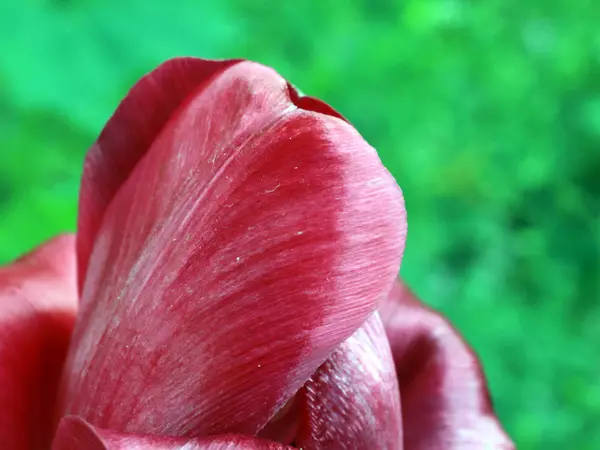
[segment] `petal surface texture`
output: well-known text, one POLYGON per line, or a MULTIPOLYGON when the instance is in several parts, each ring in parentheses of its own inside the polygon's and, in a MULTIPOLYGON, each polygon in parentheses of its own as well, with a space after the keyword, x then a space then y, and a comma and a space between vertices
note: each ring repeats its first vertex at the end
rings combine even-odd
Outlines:
POLYGON ((203 89, 213 77, 228 67, 238 62, 237 60, 217 61, 188 58, 180 58, 167 61, 150 74, 141 79, 131 90, 128 96, 119 106, 86 156, 80 192, 80 204, 78 220, 77 251, 79 274, 79 286, 82 286, 93 245, 105 212, 113 198, 176 110, 188 96, 203 89))
POLYGON ((57 434, 53 443, 52 450, 289 450, 293 448, 253 437, 230 435, 196 439, 190 440, 179 438, 152 436, 145 436, 126 434, 95 428, 88 423, 78 418, 68 417, 61 421, 57 434))
POLYGON ((355 332, 389 292, 398 270, 405 242, 406 220, 401 191, 382 165, 376 153, 349 124, 339 118, 298 108, 290 98, 287 82, 270 68, 244 61, 229 67, 179 105, 109 204, 96 237, 85 280, 81 306, 61 390, 61 412, 82 417, 96 426, 121 432, 192 437, 226 433, 257 434, 340 344, 355 332))
POLYGON ((56 400, 56 390, 75 318, 77 299, 75 251, 75 238, 71 236, 61 236, 45 244, 33 252, 8 266, 0 268, 0 448, 10 450, 30 450, 47 449, 51 438, 52 415, 56 400))
POLYGON ((305 408, 303 422, 296 440, 297 446, 306 450, 339 449, 357 450, 366 449, 402 450, 402 421, 400 407, 400 397, 394 364, 385 332, 378 313, 374 313, 356 333, 343 343, 309 380, 303 389, 304 393, 305 408))
POLYGON ((503 430, 493 412, 484 374, 476 355, 447 320, 418 300, 402 282, 398 281, 394 287, 388 300, 381 306, 379 311, 384 323, 395 362, 400 388, 403 418, 404 446, 405 450, 496 449, 513 449, 514 445, 503 430))

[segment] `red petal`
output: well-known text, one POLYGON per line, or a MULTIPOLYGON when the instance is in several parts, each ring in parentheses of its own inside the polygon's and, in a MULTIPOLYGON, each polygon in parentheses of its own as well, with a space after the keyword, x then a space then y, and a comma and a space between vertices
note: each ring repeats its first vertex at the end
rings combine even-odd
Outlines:
POLYGON ((239 61, 237 60, 215 61, 192 58, 178 58, 166 62, 144 77, 136 84, 108 122, 97 141, 88 152, 85 162, 80 192, 80 205, 78 221, 77 250, 79 273, 79 286, 82 287, 90 255, 103 217, 111 201, 178 107, 192 94, 197 94, 203 90, 212 77, 239 61))
POLYGON ((60 424, 51 450, 239 450, 282 450, 291 449, 291 447, 252 437, 236 435, 221 436, 190 440, 170 437, 152 436, 144 436, 119 433, 94 427, 80 418, 71 416, 62 420, 60 424))
POLYGON ((342 344, 308 381, 303 389, 305 406, 303 421, 295 443, 302 448, 313 450, 328 449, 398 449, 402 447, 402 422, 400 408, 400 397, 394 365, 388 342, 379 315, 375 312, 358 331, 342 344))
POLYGON ((493 412, 484 374, 476 355, 444 317, 425 306, 399 281, 394 287, 388 301, 381 306, 380 311, 390 343, 396 366, 400 387, 404 425, 405 450, 433 450, 497 448, 510 449, 515 448, 501 427, 493 412))
POLYGON ((392 286, 404 246, 405 214, 400 190, 371 147, 347 123, 327 115, 299 110, 290 101, 286 82, 272 70, 253 63, 240 63, 227 69, 178 110, 124 184, 106 212, 92 253, 63 388, 63 412, 81 416, 97 426, 127 432, 162 435, 193 436, 231 432, 253 434, 259 431, 334 350, 358 328, 392 286))
POLYGON ((297 107, 307 111, 311 111, 339 118, 345 121, 348 121, 341 114, 329 105, 319 99, 312 97, 303 95, 292 85, 288 82, 288 88, 290 99, 297 107))
POLYGON ((73 236, 63 236, 53 240, 11 265, 0 269, 0 439, 1 447, 13 450, 27 450, 47 448, 50 438, 52 417, 57 385, 73 325, 77 300, 75 256, 75 241, 73 236))

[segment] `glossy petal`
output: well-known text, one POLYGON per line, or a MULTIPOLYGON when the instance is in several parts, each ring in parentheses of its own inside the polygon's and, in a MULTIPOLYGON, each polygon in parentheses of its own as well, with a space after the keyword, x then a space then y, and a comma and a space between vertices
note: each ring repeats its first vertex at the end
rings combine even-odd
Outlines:
POLYGON ((113 431, 96 428, 79 418, 70 416, 62 420, 60 424, 52 446, 52 450, 282 450, 291 449, 291 447, 252 437, 236 435, 221 436, 189 440, 184 438, 179 438, 155 436, 146 436, 118 433, 113 431))
POLYGON ((0 437, 1 449, 26 450, 46 449, 50 441, 50 431, 58 381, 66 353, 74 318, 77 301, 75 251, 75 239, 71 236, 63 236, 53 240, 11 265, 0 269, 0 437))
POLYGON ((107 209, 92 253, 62 391, 62 412, 81 416, 99 427, 125 432, 189 437, 230 432, 253 434, 262 428, 342 341, 352 335, 389 291, 399 267, 405 236, 405 213, 400 190, 371 147, 344 120, 297 108, 290 100, 287 83, 272 70, 254 63, 240 63, 227 69, 177 111, 140 161, 107 209))
POLYGON ((338 449, 400 450, 402 446, 402 421, 400 407, 400 397, 394 364, 385 332, 378 313, 374 313, 362 327, 340 346, 309 380, 303 389, 303 397, 305 405, 304 415, 298 436, 295 441, 298 446, 307 450, 338 449))
MULTIPOLYGON (((78 221, 77 248, 79 275, 79 287, 83 286, 88 263, 97 233, 106 210, 119 189, 145 154, 168 121, 189 97, 199 95, 214 77, 241 60, 208 60, 197 58, 176 58, 166 62, 140 80, 131 90, 128 96, 119 106, 86 156, 80 192, 80 205, 78 221)), ((345 119, 330 106, 316 98, 301 95, 292 85, 288 84, 290 99, 297 107, 345 119)))
POLYGON ((79 274, 79 286, 82 287, 90 255, 103 217, 111 201, 178 107, 192 94, 196 95, 204 89, 209 81, 216 75, 239 61, 235 60, 219 61, 204 60, 195 58, 178 58, 166 62, 138 82, 118 108, 86 156, 80 192, 80 205, 78 221, 77 250, 79 274))
POLYGON ((395 362, 400 387, 404 425, 404 441, 406 450, 495 449, 513 449, 513 444, 503 430, 493 412, 484 374, 475 354, 446 319, 417 300, 400 280, 394 287, 388 301, 381 306, 380 311, 390 343, 395 362))

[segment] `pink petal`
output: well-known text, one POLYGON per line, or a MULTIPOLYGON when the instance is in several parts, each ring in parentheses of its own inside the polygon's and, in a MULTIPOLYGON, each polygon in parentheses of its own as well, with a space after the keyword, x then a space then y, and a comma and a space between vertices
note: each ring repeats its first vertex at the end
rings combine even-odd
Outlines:
POLYGON ((404 206, 400 190, 375 153, 349 124, 335 117, 297 109, 289 98, 287 83, 270 68, 247 62, 229 67, 180 107, 153 143, 106 210, 89 264, 79 315, 63 383, 61 412, 80 416, 99 427, 134 433, 190 437, 231 432, 253 435, 263 427, 342 341, 356 331, 391 287, 398 271, 406 230, 404 206))
POLYGON ((402 282, 398 281, 392 291, 388 301, 381 306, 380 311, 390 343, 396 366, 400 387, 404 425, 404 441, 406 450, 433 450, 498 448, 511 449, 515 447, 502 429, 493 412, 484 374, 476 355, 447 320, 421 303, 402 282))
POLYGON ((136 84, 108 122, 97 141, 88 152, 85 162, 80 192, 80 207, 78 221, 77 248, 80 288, 82 288, 90 255, 103 217, 111 201, 178 107, 189 97, 202 91, 213 77, 240 60, 215 61, 192 58, 178 58, 166 62, 144 77, 136 84))
POLYGON ((339 347, 311 378, 304 387, 305 412, 300 431, 295 441, 298 446, 307 450, 334 449, 368 449, 372 450, 385 449, 394 450, 402 448, 402 421, 400 407, 400 397, 394 364, 384 329, 378 314, 374 313, 363 326, 339 347))
MULTIPOLYGON (((175 112, 189 97, 199 95, 214 77, 241 60, 208 60, 197 58, 176 58, 166 62, 137 82, 110 119, 96 142, 89 151, 86 157, 80 192, 80 207, 78 221, 77 248, 79 275, 79 286, 82 288, 89 259, 104 213, 117 192, 175 112)), ((288 84, 290 100, 300 108, 345 119, 329 105, 313 97, 303 96, 292 86, 288 84)))
POLYGON ((74 236, 63 236, 53 240, 11 265, 0 269, 0 444, 2 449, 19 450, 46 449, 50 440, 53 410, 56 400, 56 390, 74 321, 77 298, 76 282, 75 241, 74 236))
POLYGON ((293 448, 284 445, 248 436, 231 435, 189 440, 180 438, 126 434, 96 428, 80 418, 70 416, 61 421, 51 450, 239 450, 284 450, 293 448))

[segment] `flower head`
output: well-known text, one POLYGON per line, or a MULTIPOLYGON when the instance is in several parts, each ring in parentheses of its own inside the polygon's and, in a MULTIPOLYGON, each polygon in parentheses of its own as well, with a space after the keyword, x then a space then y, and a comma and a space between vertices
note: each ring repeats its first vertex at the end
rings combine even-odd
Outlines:
POLYGON ((60 237, 0 273, 0 400, 0 439, 16 450, 52 449, 280 449, 292 445, 306 449, 372 449, 513 448, 491 412, 484 380, 475 357, 451 327, 433 311, 424 308, 396 282, 406 236, 406 218, 402 193, 373 150, 344 118, 324 103, 301 95, 272 69, 245 60, 215 61, 184 58, 168 61, 137 83, 115 112, 86 158, 81 188, 77 238, 60 237))

